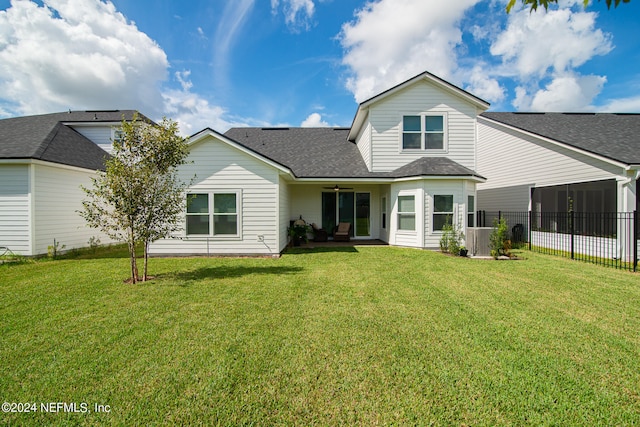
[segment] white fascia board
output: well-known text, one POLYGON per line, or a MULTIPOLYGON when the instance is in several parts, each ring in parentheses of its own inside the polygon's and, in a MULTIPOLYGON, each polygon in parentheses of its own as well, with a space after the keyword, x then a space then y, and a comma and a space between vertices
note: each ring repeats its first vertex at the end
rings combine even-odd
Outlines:
POLYGON ((426 175, 421 175, 423 176, 407 177, 394 179, 393 182, 402 182, 422 180, 440 180, 438 181, 447 180, 458 180, 473 181, 483 183, 487 181, 486 179, 481 177, 468 175, 464 176, 456 176, 452 175, 450 176, 438 175, 434 176, 426 175))
POLYGON ((388 184, 394 182, 394 179, 390 178, 338 178, 323 177, 319 178, 295 178, 295 183, 310 184, 319 184, 326 185, 340 183, 360 183, 383 184, 388 184))
POLYGON ((306 184, 319 184, 326 185, 340 183, 360 183, 383 184, 389 184, 399 182, 426 180, 465 180, 479 182, 486 182, 486 179, 481 177, 468 175, 462 176, 452 175, 448 176, 438 175, 422 175, 420 176, 398 178, 299 178, 295 179, 295 183, 306 184))
POLYGON ((68 170, 82 172, 87 172, 94 173, 98 170, 84 168, 53 162, 45 161, 37 159, 0 159, 0 164, 16 164, 39 165, 53 167, 68 170))
POLYGON ((207 128, 195 134, 188 138, 187 145, 190 146, 200 143, 208 137, 212 137, 240 151, 265 163, 285 174, 294 177, 294 175, 291 170, 284 166, 248 148, 243 146, 238 143, 214 130, 207 128))
POLYGON ((543 141, 547 142, 553 145, 561 147, 574 152, 582 154, 587 156, 613 165, 627 170, 631 166, 626 163, 611 159, 606 157, 568 144, 521 129, 483 116, 478 116, 478 120, 488 122, 534 138, 543 141))
POLYGON ((85 122, 66 122, 62 121, 61 124, 72 127, 76 126, 83 127, 101 127, 108 126, 121 125, 122 121, 107 121, 85 122))

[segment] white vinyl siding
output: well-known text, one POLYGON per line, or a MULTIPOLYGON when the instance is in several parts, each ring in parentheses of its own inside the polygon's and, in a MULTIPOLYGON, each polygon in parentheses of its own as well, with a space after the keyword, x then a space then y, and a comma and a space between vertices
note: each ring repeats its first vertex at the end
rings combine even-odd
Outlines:
POLYGON ((475 155, 476 121, 477 110, 475 106, 433 84, 426 82, 419 82, 371 106, 368 117, 371 127, 371 163, 373 172, 391 171, 422 157, 427 153, 431 156, 443 156, 475 171, 475 155), (409 115, 424 116, 429 114, 446 116, 446 150, 401 150, 403 116, 409 115))
POLYGON ((441 230, 434 230, 433 221, 435 209, 434 196, 444 195, 453 197, 452 211, 447 212, 451 217, 453 223, 459 224, 464 231, 466 223, 466 195, 475 191, 473 184, 467 181, 457 180, 417 180, 408 182, 393 184, 391 188, 392 212, 390 226, 389 243, 393 245, 431 249, 437 249, 442 235, 441 230), (399 211, 399 197, 407 195, 415 195, 416 206, 415 211, 416 224, 415 231, 403 230, 399 229, 398 217, 399 211))
POLYGON ((527 210, 531 187, 541 187, 563 184, 613 179, 622 173, 622 168, 610 163, 516 131, 480 118, 478 122, 478 173, 486 178, 488 182, 478 184, 478 208, 486 210, 527 210))
POLYGON ((286 247, 288 243, 288 232, 290 213, 290 187, 283 177, 279 177, 279 197, 278 201, 279 205, 278 207, 279 213, 279 225, 278 236, 279 242, 278 246, 279 252, 282 252, 286 247))
POLYGON ((363 126, 361 131, 356 140, 358 148, 363 159, 369 170, 372 168, 371 161, 371 153, 372 149, 371 144, 371 124, 367 122, 365 126, 363 126))
POLYGON ((425 232, 424 245, 425 248, 434 249, 439 248, 439 243, 442 233, 438 228, 438 224, 433 224, 434 214, 438 215, 434 198, 443 195, 453 197, 453 210, 448 212, 452 224, 459 225, 462 230, 466 229, 466 207, 467 199, 466 195, 469 191, 469 182, 452 180, 443 180, 441 181, 425 181, 425 213, 424 217, 425 221, 424 228, 425 232))
POLYGON ((24 255, 32 255, 30 242, 31 238, 30 224, 29 165, 20 165, 2 164, 0 167, 0 246, 8 247, 13 253, 24 255))
POLYGON ((423 243, 424 227, 424 194, 422 181, 411 181, 411 182, 392 184, 391 187, 390 198, 391 212, 389 216, 389 244, 398 246, 415 247, 422 247, 423 243), (413 196, 415 204, 415 230, 404 230, 400 229, 399 218, 400 208, 400 196, 413 196))
POLYGON ((241 200, 237 200, 242 210, 240 238, 222 240, 215 236, 187 236, 185 231, 171 239, 163 239, 151 244, 150 253, 156 255, 198 255, 215 254, 240 255, 244 254, 257 255, 277 254, 279 245, 278 227, 281 222, 278 204, 279 188, 279 171, 273 167, 210 135, 191 147, 188 163, 180 168, 180 177, 187 182, 193 178, 193 184, 188 188, 188 193, 217 193, 234 192, 241 188, 241 200))
POLYGON ((88 246, 88 240, 92 237, 98 237, 102 244, 110 243, 109 239, 97 230, 87 227, 84 219, 78 213, 82 208, 82 201, 86 196, 79 186, 91 187, 92 183, 90 179, 96 173, 77 169, 33 164, 34 171, 33 214, 35 242, 35 254, 46 254, 48 246, 53 245, 54 238, 60 246, 65 245, 65 250, 88 246))
POLYGON ((114 136, 114 131, 120 124, 101 124, 91 125, 93 126, 81 125, 76 125, 70 124, 69 126, 93 142, 108 153, 111 153, 112 149, 112 140, 114 136))

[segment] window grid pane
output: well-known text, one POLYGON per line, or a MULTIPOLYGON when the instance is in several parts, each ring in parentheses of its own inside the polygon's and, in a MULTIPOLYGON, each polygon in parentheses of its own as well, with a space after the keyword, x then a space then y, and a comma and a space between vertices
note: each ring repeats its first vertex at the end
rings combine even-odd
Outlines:
POLYGON ((208 198, 208 194, 189 194, 187 197, 187 213, 209 213, 208 198))
POLYGON ((450 225, 451 223, 451 215, 449 214, 434 214, 433 217, 433 230, 436 231, 442 231, 444 226, 447 222, 448 221, 450 225))
POLYGON ((429 149, 433 150, 438 149, 444 149, 444 135, 441 133, 426 133, 425 136, 425 149, 429 149))
POLYGON ((398 208, 399 212, 406 213, 415 213, 415 197, 413 196, 399 196, 398 199, 398 208))
POLYGON ((444 128, 443 123, 444 123, 443 116, 426 116, 425 119, 426 128, 426 132, 443 132, 444 128))
POLYGON ((421 147, 421 134, 419 133, 406 133, 404 134, 403 135, 403 149, 420 149, 421 147))
POLYGON ((445 213, 453 214, 453 195, 434 195, 434 212, 445 213))
POLYGON ((187 224, 186 231, 187 235, 207 235, 210 233, 209 224, 209 215, 187 215, 187 224))
POLYGON ((219 214, 214 214, 214 235, 238 235, 237 228, 237 215, 219 214))
POLYGON ((236 213, 236 194, 214 194, 214 213, 236 213))
POLYGON ((403 130, 406 132, 421 132, 421 117, 419 116, 404 116, 403 119, 403 130))
POLYGON ((400 230, 415 231, 415 214, 404 214, 400 213, 399 215, 398 213, 398 229, 400 230))

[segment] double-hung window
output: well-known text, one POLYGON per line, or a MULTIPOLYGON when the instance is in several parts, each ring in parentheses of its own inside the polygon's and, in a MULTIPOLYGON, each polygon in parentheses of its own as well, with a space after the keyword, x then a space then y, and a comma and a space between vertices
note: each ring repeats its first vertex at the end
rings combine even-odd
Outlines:
POLYGON ((187 195, 186 230, 186 235, 198 235, 218 237, 240 237, 240 201, 239 192, 216 192, 214 193, 195 193, 187 195))
POLYGON ((415 195, 402 195, 398 197, 398 212, 397 216, 398 220, 398 230, 412 231, 416 230, 415 195))
POLYGON ((452 225, 453 217, 453 195, 434 195, 433 198, 434 202, 433 219, 433 231, 442 231, 447 221, 452 225))
POLYGON ((445 150, 446 146, 446 116, 443 114, 425 114, 423 115, 409 115, 403 116, 402 137, 402 150, 445 150))

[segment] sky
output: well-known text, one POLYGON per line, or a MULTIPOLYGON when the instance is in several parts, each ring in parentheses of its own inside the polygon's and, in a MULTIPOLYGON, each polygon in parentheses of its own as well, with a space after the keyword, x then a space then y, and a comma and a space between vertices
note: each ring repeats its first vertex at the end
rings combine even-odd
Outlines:
POLYGON ((490 111, 640 112, 640 40, 636 30, 640 15, 640 0, 607 10, 605 2, 592 2, 585 10, 581 0, 560 0, 558 5, 532 13, 520 4, 508 14, 504 11, 507 0, 325 0, 40 0, 0 0, 0 118, 73 110, 134 109, 155 120, 167 117, 178 121, 183 135, 188 136, 208 127, 220 132, 239 126, 350 126, 359 103, 426 70, 491 103, 490 111))

